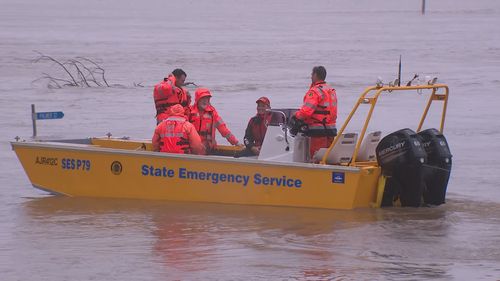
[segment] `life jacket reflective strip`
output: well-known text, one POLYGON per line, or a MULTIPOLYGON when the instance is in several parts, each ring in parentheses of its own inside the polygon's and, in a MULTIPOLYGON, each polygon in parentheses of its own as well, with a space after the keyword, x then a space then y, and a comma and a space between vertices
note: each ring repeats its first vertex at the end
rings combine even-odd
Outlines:
POLYGON ((170 121, 174 121, 185 122, 186 120, 186 119, 182 117, 170 116, 172 117, 170 117, 166 119, 170 121))
POLYGON ((167 133, 163 134, 160 134, 161 137, 183 137, 184 135, 184 133, 167 133))
POLYGON ((173 116, 166 119, 162 122, 160 133, 160 152, 181 153, 191 153, 189 142, 189 138, 187 134, 184 130, 184 123, 187 122, 185 118, 173 116))
POLYGON ((310 108, 314 110, 318 107, 317 106, 308 102, 305 102, 304 105, 305 106, 310 108))
POLYGON ((225 124, 223 120, 221 119, 220 119, 216 121, 214 125, 215 128, 218 128, 220 125, 225 124))

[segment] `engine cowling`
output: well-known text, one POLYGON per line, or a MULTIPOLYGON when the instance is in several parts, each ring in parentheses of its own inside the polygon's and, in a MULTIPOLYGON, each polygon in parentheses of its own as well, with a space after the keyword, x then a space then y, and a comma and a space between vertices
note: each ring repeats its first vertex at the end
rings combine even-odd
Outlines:
POLYGON ((406 128, 392 133, 383 138, 378 145, 376 149, 377 160, 382 169, 383 175, 387 177, 384 194, 382 201, 382 206, 391 206, 399 199, 402 206, 408 206, 417 207, 421 205, 425 186, 424 177, 424 166, 427 162, 427 155, 423 147, 421 139, 413 130, 406 128))
POLYGON ((428 161, 424 168, 424 172, 425 188, 423 194, 424 201, 426 204, 439 205, 445 203, 445 199, 447 187, 451 171, 452 163, 452 156, 446 138, 436 129, 432 128, 419 132, 418 134, 421 138, 424 148, 426 152, 428 161))

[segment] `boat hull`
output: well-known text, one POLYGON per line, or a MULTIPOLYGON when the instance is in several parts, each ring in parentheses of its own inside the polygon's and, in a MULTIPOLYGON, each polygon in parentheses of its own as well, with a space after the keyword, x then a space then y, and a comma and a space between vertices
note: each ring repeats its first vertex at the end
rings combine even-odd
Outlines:
POLYGON ((241 158, 237 159, 230 157, 182 155, 111 148, 97 145, 69 144, 50 142, 13 142, 12 146, 24 168, 33 186, 53 193, 71 196, 145 199, 242 204, 342 209, 350 209, 360 207, 369 207, 376 201, 377 191, 377 182, 380 175, 380 168, 376 166, 353 167, 299 163, 282 163, 241 158))

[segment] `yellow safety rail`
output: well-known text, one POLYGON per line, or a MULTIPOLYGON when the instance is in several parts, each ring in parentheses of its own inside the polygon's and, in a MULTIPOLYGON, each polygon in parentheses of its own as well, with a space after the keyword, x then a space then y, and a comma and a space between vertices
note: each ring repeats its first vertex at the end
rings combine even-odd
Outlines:
POLYGON ((444 101, 443 106, 439 132, 443 133, 449 91, 448 86, 444 84, 434 84, 432 85, 399 86, 374 86, 366 88, 364 92, 360 96, 356 104, 341 128, 334 140, 329 147, 323 157, 320 163, 325 164, 328 156, 347 126, 361 104, 370 104, 370 109, 367 116, 359 138, 357 142, 349 165, 352 166, 356 165, 356 158, 363 139, 364 139, 365 134, 374 109, 380 95, 384 92, 402 91, 415 90, 415 91, 427 89, 432 89, 432 93, 425 108, 416 131, 420 131, 427 116, 427 114, 431 105, 432 101, 444 101), (438 89, 444 89, 444 93, 437 93, 438 89), (374 91, 376 91, 374 95, 370 97, 367 96, 374 91))

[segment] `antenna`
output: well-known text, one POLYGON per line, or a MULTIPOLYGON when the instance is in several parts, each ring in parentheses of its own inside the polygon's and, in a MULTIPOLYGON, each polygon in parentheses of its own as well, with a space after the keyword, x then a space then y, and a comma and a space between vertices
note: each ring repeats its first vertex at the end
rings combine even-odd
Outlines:
POLYGON ((398 86, 401 86, 401 67, 402 69, 401 64, 401 54, 399 60, 399 64, 398 79, 398 86))

